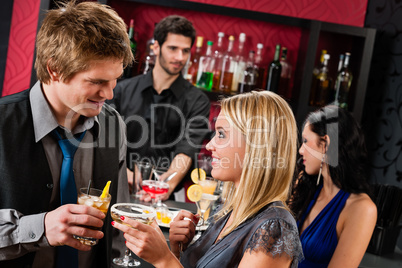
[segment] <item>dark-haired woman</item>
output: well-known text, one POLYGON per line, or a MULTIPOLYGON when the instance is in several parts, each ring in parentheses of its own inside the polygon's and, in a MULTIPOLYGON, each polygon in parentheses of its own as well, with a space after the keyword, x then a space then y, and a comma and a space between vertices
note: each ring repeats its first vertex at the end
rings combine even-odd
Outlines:
POLYGON ((350 113, 335 106, 327 106, 309 115, 304 124, 302 135, 302 144, 299 150, 301 156, 300 163, 302 169, 294 185, 293 194, 289 204, 296 216, 305 259, 299 266, 312 268, 319 267, 358 267, 363 257, 372 235, 377 217, 377 210, 375 205, 368 195, 369 191, 366 173, 366 152, 363 135, 359 126, 350 113))

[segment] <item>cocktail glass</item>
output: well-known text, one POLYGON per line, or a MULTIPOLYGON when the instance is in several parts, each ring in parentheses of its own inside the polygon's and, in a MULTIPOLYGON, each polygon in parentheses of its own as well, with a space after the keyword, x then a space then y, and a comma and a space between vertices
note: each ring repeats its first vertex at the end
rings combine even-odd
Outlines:
POLYGON ((200 216, 200 220, 197 225, 199 229, 199 231, 195 236, 194 240, 197 240, 201 235, 201 229, 205 224, 209 216, 209 212, 211 208, 214 203, 219 197, 219 195, 214 195, 215 190, 218 184, 217 180, 211 177, 206 177, 205 180, 201 180, 197 182, 202 189, 202 193, 201 198, 200 200, 196 202, 198 212, 197 212, 200 216))
MULTIPOLYGON (((81 205, 84 205, 96 208, 102 211, 105 215, 106 216, 111 199, 111 195, 110 194, 105 198, 101 198, 102 190, 94 189, 95 188, 90 188, 88 193, 88 188, 81 188, 79 193, 78 196, 77 203, 81 205)), ((98 243, 98 239, 93 238, 89 237, 85 237, 74 235, 73 237, 77 239, 83 244, 93 246, 97 244, 98 243)), ((90 227, 86 227, 92 229, 96 230, 100 230, 102 228, 90 227)))
POLYGON ((160 197, 167 193, 169 189, 169 184, 165 182, 156 180, 146 180, 142 182, 142 186, 143 190, 149 194, 151 196, 152 200, 153 208, 157 208, 158 204, 156 203, 160 202, 159 206, 163 206, 159 198, 160 197))
POLYGON ((202 222, 202 226, 206 222, 209 216, 209 213, 210 209, 214 203, 219 197, 218 195, 214 195, 215 192, 218 184, 218 181, 211 177, 206 176, 205 180, 200 180, 198 183, 199 185, 202 189, 203 194, 200 201, 196 202, 198 203, 199 212, 202 217, 203 221, 202 222))
MULTIPOLYGON (((156 215, 155 210, 151 207, 138 204, 130 203, 115 203, 111 208, 111 216, 113 220, 119 223, 124 224, 121 220, 121 216, 139 221, 139 222, 150 225, 155 219, 156 215)), ((113 259, 113 263, 119 266, 124 267, 135 267, 141 265, 140 261, 136 259, 131 256, 131 251, 126 247, 125 256, 113 259)))

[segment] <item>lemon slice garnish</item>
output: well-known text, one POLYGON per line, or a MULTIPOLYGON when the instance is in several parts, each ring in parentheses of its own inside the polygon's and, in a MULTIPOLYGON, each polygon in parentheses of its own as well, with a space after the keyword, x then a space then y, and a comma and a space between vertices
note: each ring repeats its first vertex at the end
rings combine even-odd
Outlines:
POLYGON ((187 191, 187 196, 190 201, 195 202, 199 201, 201 199, 202 195, 203 192, 201 187, 199 185, 195 184, 194 184, 190 186, 187 191))
POLYGON ((196 169, 192 170, 191 174, 191 178, 193 182, 193 183, 198 184, 198 181, 201 180, 205 180, 206 176, 206 174, 205 170, 204 170, 200 168, 194 168, 196 169))
POLYGON ((108 181, 104 188, 102 193, 100 197, 101 198, 106 198, 108 196, 110 187, 111 181, 108 181))

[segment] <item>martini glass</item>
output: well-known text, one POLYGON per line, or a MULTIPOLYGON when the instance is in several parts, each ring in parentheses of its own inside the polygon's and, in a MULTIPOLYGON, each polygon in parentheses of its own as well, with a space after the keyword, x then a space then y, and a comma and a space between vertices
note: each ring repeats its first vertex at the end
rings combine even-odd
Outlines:
MULTIPOLYGON (((127 224, 121 221, 120 217, 123 216, 131 219, 136 220, 142 223, 150 225, 154 220, 156 216, 155 210, 151 207, 138 204, 130 203, 117 203, 112 206, 110 211, 112 219, 117 222, 123 224, 127 224)), ((114 258, 113 263, 119 266, 124 267, 135 267, 141 265, 140 261, 137 260, 132 257, 130 250, 126 247, 125 255, 124 257, 114 258)))
POLYGON ((218 195, 214 195, 215 192, 218 184, 218 181, 211 177, 207 176, 204 181, 203 179, 198 182, 199 185, 202 189, 203 194, 200 201, 197 201, 200 214, 202 216, 203 220, 202 226, 206 222, 209 216, 209 211, 212 206, 214 203, 219 197, 218 195))
POLYGON ((202 193, 201 198, 200 200, 196 202, 198 212, 200 215, 201 220, 199 222, 197 226, 199 230, 195 237, 195 240, 197 240, 201 234, 202 228, 205 224, 206 223, 209 216, 210 210, 215 201, 219 198, 219 195, 214 195, 215 189, 217 188, 218 182, 214 178, 210 177, 206 177, 205 180, 202 180, 198 181, 198 185, 202 188, 202 193))
POLYGON ((169 184, 165 182, 156 180, 144 180, 142 183, 142 187, 144 191, 148 193, 151 196, 152 200, 152 206, 155 210, 158 206, 157 203, 160 202, 160 206, 162 206, 162 204, 159 198, 160 197, 167 193, 169 189, 169 184))

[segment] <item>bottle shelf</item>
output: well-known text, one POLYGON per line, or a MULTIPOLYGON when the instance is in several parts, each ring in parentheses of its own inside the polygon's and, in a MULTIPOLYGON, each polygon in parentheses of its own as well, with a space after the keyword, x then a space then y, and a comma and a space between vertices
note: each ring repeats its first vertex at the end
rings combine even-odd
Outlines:
MULTIPOLYGON (((288 100, 291 105, 298 123, 301 124, 308 113, 319 107, 313 107, 308 104, 312 80, 312 71, 318 60, 321 49, 326 48, 331 55, 331 59, 330 68, 337 68, 332 64, 337 64, 339 54, 346 52, 351 52, 352 56, 351 63, 351 67, 354 77, 352 83, 349 109, 353 114, 357 121, 361 120, 363 111, 367 85, 376 31, 375 29, 344 25, 294 17, 241 9, 209 4, 195 2, 176 0, 122 0, 125 2, 133 2, 153 6, 182 9, 192 11, 252 20, 266 22, 280 26, 298 27, 301 31, 301 36, 296 61, 292 93, 292 98, 288 100)), ((213 100, 217 100, 222 93, 211 92, 204 91, 213 100)), ((114 0, 102 0, 106 4, 111 4, 114 0)))

